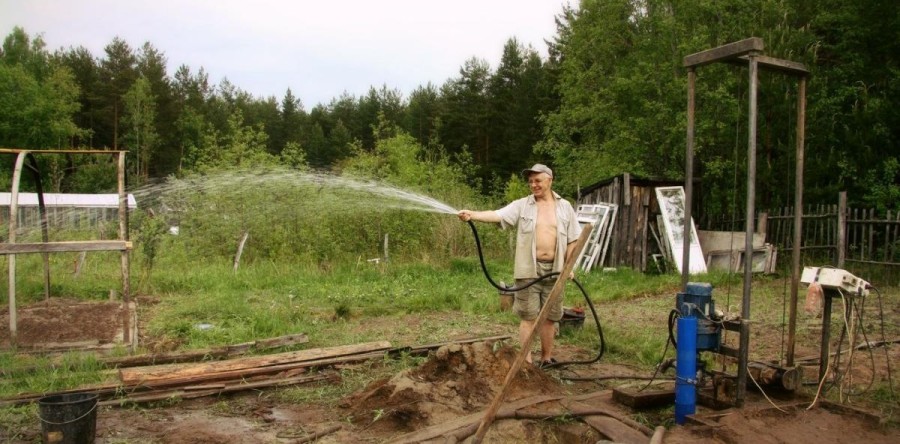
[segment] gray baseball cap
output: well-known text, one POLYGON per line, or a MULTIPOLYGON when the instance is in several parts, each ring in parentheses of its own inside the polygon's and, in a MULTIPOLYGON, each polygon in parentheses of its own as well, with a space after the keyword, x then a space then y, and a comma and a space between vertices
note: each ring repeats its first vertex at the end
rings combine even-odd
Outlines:
POLYGON ((532 166, 531 168, 523 170, 522 173, 525 177, 532 173, 544 173, 548 174, 553 179, 553 173, 550 168, 543 164, 537 163, 532 166))

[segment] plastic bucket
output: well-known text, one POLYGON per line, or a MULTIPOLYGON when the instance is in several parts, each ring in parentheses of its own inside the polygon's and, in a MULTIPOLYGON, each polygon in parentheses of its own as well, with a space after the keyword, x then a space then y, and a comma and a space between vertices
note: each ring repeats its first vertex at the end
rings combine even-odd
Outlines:
POLYGON ((47 396, 39 400, 39 416, 41 421, 42 439, 43 444, 93 444, 95 440, 98 395, 82 393, 47 396))

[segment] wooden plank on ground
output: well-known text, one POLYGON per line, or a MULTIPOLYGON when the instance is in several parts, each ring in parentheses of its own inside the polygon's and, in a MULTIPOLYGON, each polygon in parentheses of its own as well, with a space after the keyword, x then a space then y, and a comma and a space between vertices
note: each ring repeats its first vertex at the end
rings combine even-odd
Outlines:
POLYGON ((385 354, 384 350, 367 353, 362 353, 331 358, 293 362, 285 364, 247 368, 204 374, 193 374, 170 377, 161 376, 127 385, 131 387, 167 387, 191 384, 198 384, 238 378, 249 378, 264 375, 270 375, 284 372, 294 374, 303 368, 321 367, 382 358, 385 354))
POLYGON ((584 416, 583 421, 595 429, 599 433, 615 443, 630 444, 644 444, 648 442, 648 437, 614 418, 603 416, 584 416))
POLYGON ((189 380, 194 377, 214 374, 257 369, 287 364, 292 364, 368 353, 387 350, 392 346, 387 340, 367 343, 288 352, 271 355, 248 357, 216 362, 193 364, 171 364, 143 367, 120 369, 119 374, 120 380, 126 385, 152 385, 159 382, 182 380, 189 380))
POLYGON ((593 415, 603 415, 614 419, 642 435, 642 442, 646 442, 653 433, 653 430, 623 415, 604 407, 597 407, 582 401, 566 400, 563 404, 572 414, 582 416, 587 412, 593 415))
POLYGON ((116 367, 120 368, 142 366, 178 363, 192 362, 214 358, 221 358, 237 356, 251 350, 262 350, 304 343, 308 342, 307 335, 300 333, 227 346, 204 349, 165 353, 106 358, 101 359, 102 363, 110 367, 116 367))
POLYGON ((657 390, 638 392, 628 391, 618 388, 613 388, 613 399, 620 403, 630 407, 639 409, 643 408, 656 407, 673 404, 675 399, 674 389, 662 390, 657 390))
POLYGON ((135 404, 160 401, 177 398, 184 399, 196 398, 252 389, 301 384, 329 380, 334 380, 338 377, 333 374, 318 374, 314 375, 306 375, 287 378, 273 378, 249 383, 241 380, 237 380, 222 384, 213 384, 202 387, 188 387, 159 391, 153 391, 100 402, 100 405, 122 406, 129 404, 135 404))

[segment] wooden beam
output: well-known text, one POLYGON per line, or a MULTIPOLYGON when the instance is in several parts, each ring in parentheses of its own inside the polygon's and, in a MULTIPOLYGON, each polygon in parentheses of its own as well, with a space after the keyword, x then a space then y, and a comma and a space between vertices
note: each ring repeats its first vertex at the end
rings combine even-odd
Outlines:
POLYGON ((0 148, 0 153, 7 154, 17 154, 23 152, 29 152, 35 154, 110 154, 127 153, 127 151, 115 150, 61 150, 57 149, 43 150, 34 150, 10 148, 0 148))
POLYGON ((641 424, 624 416, 603 408, 597 408, 582 402, 566 402, 562 403, 575 415, 582 416, 584 421, 596 430, 608 438, 617 443, 646 443, 653 431, 641 424), (589 411, 591 413, 596 412, 603 416, 595 415, 588 415, 589 411))
POLYGON ((388 355, 396 355, 404 353, 415 356, 427 355, 429 351, 437 349, 443 346, 454 344, 469 344, 479 342, 494 342, 507 340, 513 337, 510 335, 496 335, 496 336, 473 338, 436 343, 414 346, 397 347, 387 351, 388 355))
POLYGON ((683 62, 683 66, 688 68, 700 66, 716 62, 737 58, 748 54, 752 52, 758 52, 763 51, 764 47, 763 39, 757 37, 750 38, 727 44, 714 48, 689 55, 684 57, 683 62))
MULTIPOLYGON (((435 439, 444 436, 459 435, 471 436, 472 432, 466 429, 473 426, 477 426, 479 419, 484 415, 480 412, 476 412, 465 416, 459 417, 439 423, 424 429, 414 431, 398 437, 391 441, 395 444, 407 444, 418 443, 435 439)), ((512 402, 503 408, 498 414, 501 416, 505 414, 514 413, 518 410, 548 402, 557 401, 564 398, 562 395, 537 395, 512 402)))
POLYGON ((73 241, 38 243, 6 243, 0 244, 0 255, 13 254, 58 252, 104 251, 124 251, 131 250, 133 246, 132 242, 128 241, 110 240, 96 240, 94 241, 73 241))
MULTIPOLYGON (((762 55, 757 55, 756 58, 760 68, 766 69, 772 71, 780 72, 784 74, 800 77, 805 77, 809 75, 809 72, 805 65, 801 63, 762 55)), ((736 59, 740 60, 742 65, 749 62, 749 56, 741 56, 736 59)))
MULTIPOLYGON (((555 304, 560 298, 565 285, 577 262, 577 258, 574 254, 567 259, 551 291, 546 303, 539 313, 531 331, 521 345, 521 349, 506 376, 503 385, 487 410, 472 441, 475 444, 481 443, 501 404, 508 392, 516 376, 521 369, 535 336, 549 315, 549 308, 555 304)), ((594 227, 590 223, 585 226, 572 251, 582 251, 594 227)))

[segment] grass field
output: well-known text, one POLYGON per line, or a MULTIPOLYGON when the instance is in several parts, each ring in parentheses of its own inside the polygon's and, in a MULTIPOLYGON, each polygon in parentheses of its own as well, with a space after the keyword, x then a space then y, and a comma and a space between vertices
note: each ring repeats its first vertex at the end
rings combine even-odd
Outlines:
MULTIPOLYGON (((386 340, 397 346, 423 344, 468 337, 515 333, 518 321, 514 314, 500 309, 498 293, 484 278, 476 257, 461 257, 428 263, 410 261, 373 264, 364 260, 323 269, 314 266, 270 261, 246 263, 233 273, 232 262, 214 258, 202 261, 171 253, 161 258, 149 275, 136 265, 134 298, 139 301, 143 343, 138 352, 165 349, 187 350, 238 343, 294 333, 306 333, 310 339, 303 349, 386 340)), ((666 351, 667 317, 681 283, 678 275, 648 275, 626 270, 577 275, 597 308, 607 346, 605 360, 651 371, 666 351)), ((71 352, 60 356, 43 356, 7 351, 0 353, 0 367, 5 371, 0 383, 0 398, 23 393, 41 393, 114 380, 115 374, 98 363, 94 355, 71 352)), ((782 276, 760 276, 754 279, 752 313, 756 330, 767 331, 766 342, 754 335, 751 358, 769 360, 782 358, 789 282, 782 276)), ((93 253, 77 278, 71 270, 75 255, 62 254, 53 256, 53 294, 76 298, 102 300, 120 286, 117 253, 93 253)), ((417 363, 416 359, 406 359, 372 370, 347 370, 342 385, 282 391, 280 397, 331 402, 385 373, 417 363)), ((740 276, 712 272, 701 279, 713 283, 716 306, 727 313, 740 313, 742 284, 740 276)), ((40 257, 22 257, 17 282, 21 306, 42 299, 40 257)), ((559 343, 595 351, 598 335, 589 316, 583 329, 563 331, 559 343)), ((885 411, 896 408, 888 382, 880 381, 871 388, 871 401, 885 411)), ((491 259, 487 264, 496 281, 508 280, 511 262, 491 259)), ((883 305, 896 318, 899 299, 896 286, 882 289, 883 305)), ((868 304, 870 340, 880 339, 877 304, 868 304)), ((0 422, 15 421, 30 412, 29 407, 0 409, 0 422)), ((567 286, 565 306, 584 306, 584 299, 574 285, 567 286)), ((897 322, 885 324, 887 339, 900 336, 897 322)))

